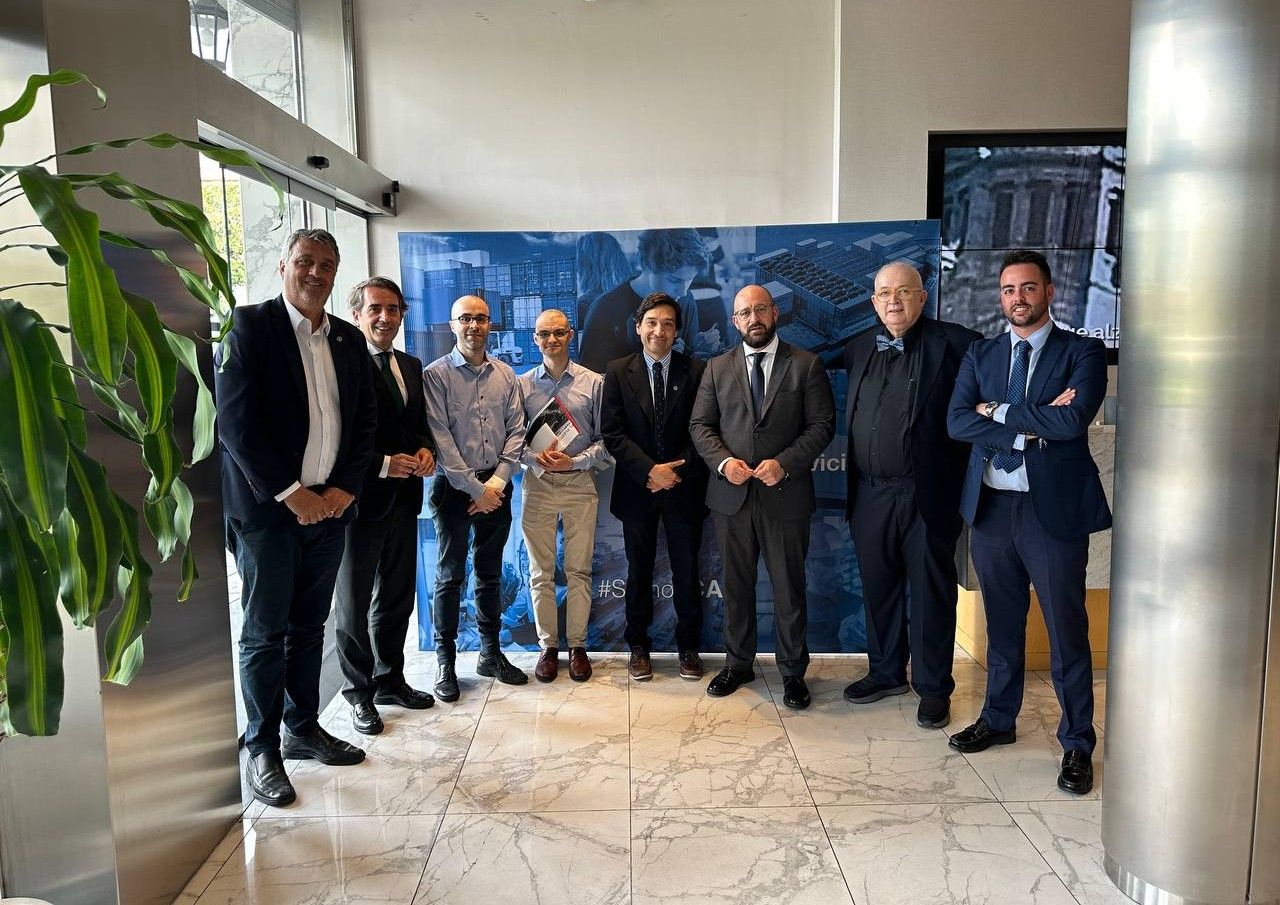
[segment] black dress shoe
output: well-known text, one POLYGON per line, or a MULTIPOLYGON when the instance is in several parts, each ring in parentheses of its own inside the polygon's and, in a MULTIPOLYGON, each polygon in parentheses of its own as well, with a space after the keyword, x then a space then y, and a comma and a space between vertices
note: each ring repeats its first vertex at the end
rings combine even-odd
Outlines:
POLYGON ((431 708, 434 703, 434 699, 429 693, 412 688, 407 683, 401 685, 397 688, 380 690, 375 693, 373 701, 376 704, 398 706, 407 709, 421 710, 431 708))
POLYGON ((752 668, 740 669, 732 667, 725 667, 708 683, 707 692, 710 696, 721 697, 727 696, 735 692, 742 685, 752 682, 756 677, 752 668))
POLYGON ((284 807, 296 801, 296 793, 285 771, 280 754, 274 751, 268 751, 258 755, 250 755, 246 767, 246 781, 254 797, 265 804, 274 807, 284 807))
POLYGON ((1057 783, 1059 788, 1067 792, 1079 795, 1087 794, 1093 788, 1093 771, 1090 754, 1078 749, 1065 751, 1057 783))
POLYGON ((928 696, 921 696, 917 714, 917 724, 923 728, 944 728, 949 722, 950 718, 949 699, 940 697, 928 696))
POLYGON ((808 708, 811 702, 810 692, 803 677, 784 677, 783 704, 790 709, 801 710, 808 708))
POLYGON ((844 689, 843 696, 847 701, 862 704, 875 702, 885 697, 904 694, 909 690, 909 686, 905 683, 891 685, 878 682, 869 675, 849 685, 844 689))
POLYGON ((460 695, 459 686, 453 661, 438 663, 437 677, 434 686, 435 697, 444 702, 450 703, 458 700, 460 695))
POLYGON ((528 675, 508 661, 500 650, 489 654, 482 654, 477 662, 476 673, 481 676, 492 677, 505 684, 514 685, 522 685, 528 682, 528 675))
POLYGON ((317 725, 313 730, 304 735, 293 735, 287 731, 283 733, 282 744, 283 757, 291 759, 312 759, 331 766, 359 764, 365 757, 365 752, 361 749, 333 736, 317 725))
POLYGON ((358 732, 365 735, 378 735, 384 730, 384 723, 373 703, 366 701, 361 701, 352 705, 353 715, 353 728, 358 732))
POLYGON ((948 743, 951 748, 964 753, 980 752, 994 745, 1012 744, 1016 739, 1016 730, 993 730, 981 716, 974 724, 958 732, 949 739, 948 743))

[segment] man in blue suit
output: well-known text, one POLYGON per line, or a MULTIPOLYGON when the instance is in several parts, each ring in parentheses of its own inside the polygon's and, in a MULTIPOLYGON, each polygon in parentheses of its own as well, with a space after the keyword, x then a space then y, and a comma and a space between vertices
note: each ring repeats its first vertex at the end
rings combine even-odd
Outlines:
POLYGON ((223 450, 221 469, 228 541, 242 580, 243 619, 239 663, 246 714, 247 783, 254 796, 270 806, 286 806, 296 798, 280 758, 316 759, 328 765, 351 765, 364 759, 364 751, 327 733, 317 722, 323 637, 343 548, 345 527, 356 515, 354 500, 360 490, 373 449, 375 422, 372 365, 360 330, 324 312, 340 260, 336 240, 324 229, 298 230, 288 239, 280 265, 282 294, 262 304, 238 308, 215 374, 219 437, 223 450))
POLYGON ((1096 466, 1089 452, 1087 430, 1102 403, 1107 383, 1104 343, 1056 327, 1048 311, 1055 291, 1047 261, 1036 251, 1014 250, 1003 259, 999 288, 1002 310, 1012 329, 1006 334, 974 343, 963 359, 948 414, 948 431, 954 439, 972 444, 960 512, 973 529, 971 551, 982 592, 988 628, 988 682, 983 710, 975 723, 950 738, 951 748, 967 753, 1014 742, 1023 693, 1026 614, 1029 608, 1029 585, 1035 586, 1050 637, 1052 681, 1063 713, 1057 736, 1065 751, 1057 784, 1065 791, 1083 795, 1093 787, 1092 752, 1094 748, 1092 672, 1084 594, 1089 534, 1111 527, 1111 517, 1096 466))

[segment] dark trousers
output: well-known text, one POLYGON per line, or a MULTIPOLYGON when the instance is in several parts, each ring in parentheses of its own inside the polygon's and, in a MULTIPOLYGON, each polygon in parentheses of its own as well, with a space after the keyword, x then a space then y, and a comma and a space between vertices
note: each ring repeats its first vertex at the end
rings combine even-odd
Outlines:
POLYGON ((810 537, 810 519, 781 519, 768 515, 752 498, 765 487, 752 485, 742 509, 732 515, 714 513, 721 548, 725 580, 725 606, 724 641, 727 667, 751 669, 757 650, 756 586, 759 561, 762 555, 774 591, 774 624, 777 665, 782 677, 803 677, 810 659, 806 639, 807 615, 805 563, 810 537))
POLYGON ((1051 676, 1062 713, 1057 736, 1065 750, 1076 749, 1091 753, 1095 745, 1091 655, 1085 599, 1085 578, 1088 554, 1088 536, 1064 541, 1045 532, 1034 510, 1030 494, 998 491, 984 486, 973 527, 971 552, 983 596, 988 635, 988 670, 987 693, 982 715, 994 730, 1013 729, 1022 703, 1024 682, 1026 619, 1029 608, 1029 584, 1035 587, 1048 631, 1051 650, 1051 676))
POLYGON ((442 475, 432 481, 429 496, 438 543, 435 591, 432 606, 433 632, 438 658, 442 661, 452 661, 456 653, 456 642, 468 553, 472 556, 473 586, 477 624, 482 652, 496 652, 499 646, 503 549, 508 537, 512 520, 510 484, 506 489, 501 507, 491 513, 468 515, 467 510, 472 501, 469 495, 452 487, 442 475))
POLYGON ((229 539, 242 583, 243 622, 239 647, 239 665, 247 722, 244 741, 251 756, 280 749, 281 721, 294 735, 307 733, 317 726, 324 625, 330 609, 344 540, 344 526, 330 519, 315 525, 255 525, 228 518, 229 539))
POLYGON ((952 670, 956 624, 957 588, 955 549, 960 524, 958 516, 953 530, 939 531, 930 528, 921 515, 916 502, 915 482, 909 478, 881 479, 865 477, 859 481, 849 524, 863 585, 871 678, 884 685, 900 685, 906 683, 908 655, 912 664, 912 685, 921 696, 949 698, 954 689, 952 670))
POLYGON ((654 612, 654 571, 660 522, 664 531, 672 576, 672 598, 676 619, 676 646, 679 651, 699 651, 701 646, 702 610, 702 595, 698 571, 698 559, 704 522, 703 518, 688 519, 664 494, 657 494, 648 513, 643 518, 623 520, 624 547, 628 565, 626 585, 626 641, 631 649, 649 651, 651 643, 649 634, 654 612))
POLYGON ((349 703, 371 702, 375 691, 399 689, 404 683, 404 645, 415 602, 418 525, 417 508, 396 503, 384 520, 351 523, 346 530, 342 564, 338 573, 335 610, 337 652, 346 683, 342 693, 349 703))

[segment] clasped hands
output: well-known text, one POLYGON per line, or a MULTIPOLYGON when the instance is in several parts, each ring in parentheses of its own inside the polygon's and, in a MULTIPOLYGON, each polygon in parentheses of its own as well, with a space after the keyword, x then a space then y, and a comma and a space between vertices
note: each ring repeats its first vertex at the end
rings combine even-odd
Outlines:
POLYGON ((484 484, 484 488, 480 497, 474 498, 468 506, 467 515, 487 514, 495 511, 502 505, 504 492, 506 488, 506 482, 495 476, 491 476, 484 484))
POLYGON ((431 475, 435 469, 435 461, 430 449, 423 448, 418 450, 416 454, 394 454, 390 456, 387 473, 387 478, 406 478, 411 476, 422 477, 431 475))
POLYGON ((671 489, 681 482, 681 477, 676 470, 685 464, 685 459, 681 459, 666 463, 655 463, 648 475, 645 487, 651 492, 657 492, 671 489))
POLYGON ((354 500, 353 495, 337 487, 330 486, 324 489, 320 494, 301 486, 284 499, 284 503, 295 515, 300 525, 314 525, 328 518, 339 518, 344 514, 347 508, 354 500))
POLYGON ((760 462, 755 468, 751 468, 745 461, 737 458, 729 458, 725 463, 722 470, 723 476, 733 484, 741 485, 753 478, 759 480, 767 486, 772 487, 777 485, 783 481, 786 475, 780 463, 775 459, 766 459, 760 462))

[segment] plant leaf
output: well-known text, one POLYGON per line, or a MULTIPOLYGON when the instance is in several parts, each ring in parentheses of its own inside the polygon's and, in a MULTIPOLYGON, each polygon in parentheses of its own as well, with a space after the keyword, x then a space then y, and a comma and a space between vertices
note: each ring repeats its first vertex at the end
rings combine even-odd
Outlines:
POLYGON ((117 580, 124 598, 122 606, 108 627, 104 643, 104 654, 106 661, 105 680, 124 685, 130 682, 141 665, 142 646, 129 650, 140 637, 151 616, 151 595, 149 583, 152 573, 151 567, 141 554, 138 542, 138 512, 118 495, 114 495, 122 516, 124 549, 117 580))
POLYGON ((62 249, 55 245, 51 245, 35 243, 14 243, 0 246, 0 253, 10 249, 23 248, 45 251, 57 266, 66 266, 68 259, 67 255, 62 249))
POLYGON ((145 434, 142 442, 144 462, 151 474, 153 480, 146 497, 148 501, 168 495, 182 468, 182 456, 172 432, 171 421, 167 420, 158 431, 145 434))
POLYGON ((144 517, 150 531, 155 538, 162 561, 168 560, 179 544, 188 544, 194 502, 189 490, 181 478, 175 478, 169 494, 152 499, 155 484, 153 479, 144 508, 144 517))
POLYGON ((67 297, 73 336, 84 358, 86 367, 105 381, 113 384, 119 381, 127 340, 127 320, 126 305, 114 273, 104 260, 98 232, 99 222, 97 215, 81 206, 75 199, 72 184, 66 177, 51 174, 39 167, 24 167, 18 170, 19 181, 40 221, 68 256, 67 275, 67 297))
POLYGON ((33 736, 53 735, 58 730, 64 683, 62 664, 62 628, 56 601, 58 590, 58 568, 50 559, 52 544, 41 544, 32 532, 32 523, 21 513, 5 488, 0 486, 0 616, 9 633, 9 647, 6 667, 9 719, 16 731, 33 736))
POLYGON ((181 571, 182 581, 177 594, 177 600, 182 603, 188 600, 192 586, 199 576, 193 551, 190 546, 185 546, 181 562, 181 571))
POLYGON ((230 312, 220 296, 204 277, 177 263, 164 251, 133 239, 127 236, 101 229, 100 234, 103 240, 127 248, 147 251, 163 264, 173 268, 191 295, 203 304, 224 318, 230 316, 230 312))
POLYGON ((39 88, 52 85, 66 86, 84 82, 95 89, 101 106, 105 106, 107 101, 106 93, 82 74, 76 71, 63 68, 49 74, 36 74, 29 77, 23 92, 14 103, 0 112, 0 143, 3 143, 4 127, 23 118, 32 111, 39 88))
POLYGON ((67 174, 63 177, 77 188, 96 187, 112 197, 131 202, 149 214, 156 223, 181 235, 194 245, 207 264, 211 283, 226 301, 229 308, 234 308, 235 303, 231 285, 229 263, 220 255, 211 227, 200 208, 192 204, 157 193, 123 178, 120 173, 103 174, 67 174))
MULTIPOLYGON (((75 523, 75 554, 78 565, 85 577, 85 595, 73 611, 69 605, 64 591, 64 604, 78 627, 92 625, 100 612, 109 605, 115 593, 114 578, 123 554, 125 526, 104 468, 81 449, 72 446, 69 462, 68 513, 75 523)), ((64 559, 62 565, 64 588, 68 581, 68 564, 64 559)))
POLYGON ((47 404, 56 387, 50 344, 37 316, 18 302, 0 298, 0 426, 0 467, 17 507, 34 521, 40 531, 50 530, 57 515, 65 507, 67 440, 53 407, 47 404))
POLYGON ((87 435, 84 408, 79 402, 77 390, 71 373, 62 358, 62 352, 50 330, 44 329, 39 331, 48 354, 52 362, 51 377, 54 392, 53 405, 54 413, 62 422, 70 443, 81 448, 87 445, 87 435))
POLYGON ((197 389, 196 404, 192 425, 193 447, 190 465, 202 461, 211 453, 215 440, 216 409, 213 397, 200 370, 196 343, 185 335, 166 329, 165 336, 172 351, 182 366, 194 377, 197 389))
POLYGON ((147 416, 146 425, 148 433, 160 430, 171 417, 178 362, 166 338, 165 331, 154 305, 150 300, 126 291, 124 296, 129 312, 128 328, 129 341, 134 363, 134 376, 147 416))

